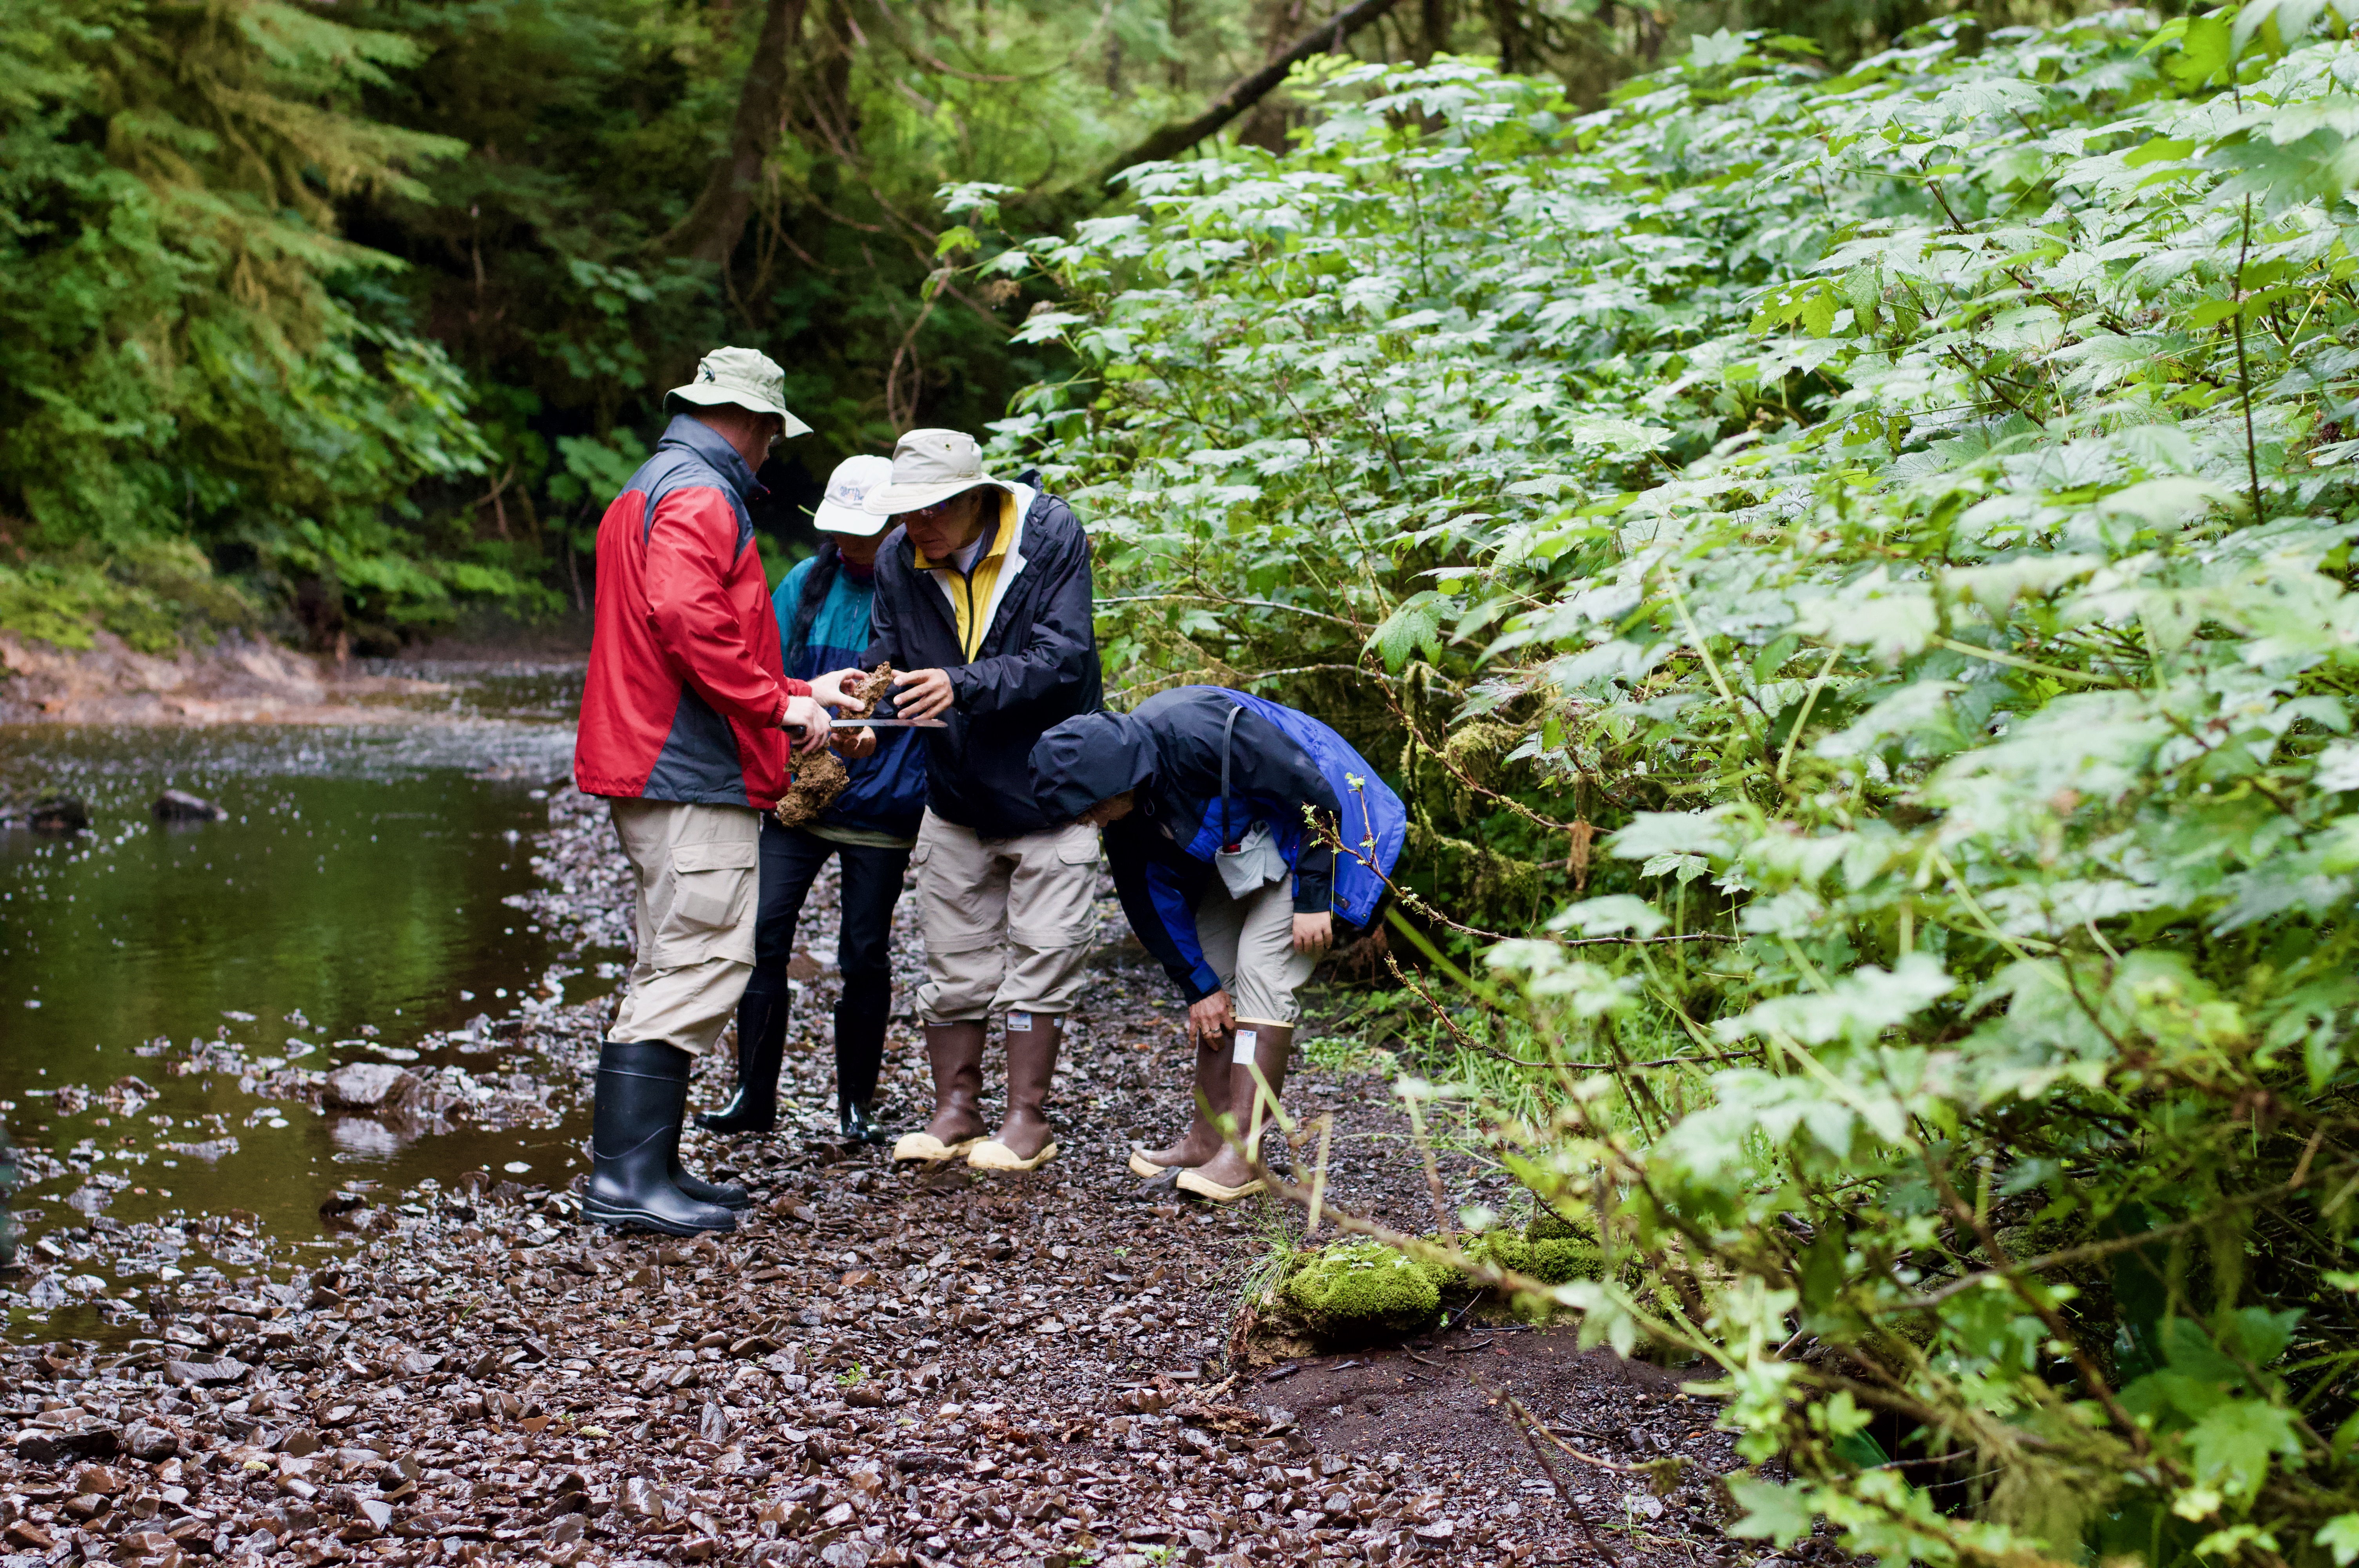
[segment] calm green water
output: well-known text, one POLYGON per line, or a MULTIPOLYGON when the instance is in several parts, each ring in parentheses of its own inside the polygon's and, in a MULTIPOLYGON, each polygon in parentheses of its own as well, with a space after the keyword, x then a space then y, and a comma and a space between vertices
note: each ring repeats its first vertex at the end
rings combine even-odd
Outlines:
MULTIPOLYGON (((89 1226, 92 1209, 125 1225, 243 1207, 281 1238, 319 1237, 318 1204, 335 1185, 357 1177, 389 1184, 520 1162, 537 1181, 561 1181, 571 1171, 571 1130, 456 1132, 408 1141, 383 1126, 242 1091, 236 1071, 168 1072, 193 1040, 230 1039, 257 1065, 393 1059, 419 1069, 453 1060, 481 1077, 505 1066, 495 1056, 415 1051, 425 1034, 512 1011, 516 995, 576 974, 528 917, 502 901, 534 886, 530 837, 546 823, 545 790, 569 769, 578 674, 428 671, 461 685, 414 719, 364 729, 0 729, 0 799, 67 793, 89 802, 93 831, 67 840, 0 831, 0 1110, 32 1180, 17 1196, 23 1240, 89 1226), (199 794, 228 810, 228 820, 186 827, 156 823, 149 808, 167 786, 199 794), (106 1088, 131 1075, 156 1092, 145 1104, 108 1103, 106 1088), (69 1085, 86 1087, 90 1103, 68 1114, 46 1093, 69 1085), (54 1171, 30 1152, 44 1151, 115 1179, 54 1171)), ((599 989, 583 975, 570 994, 599 989)))

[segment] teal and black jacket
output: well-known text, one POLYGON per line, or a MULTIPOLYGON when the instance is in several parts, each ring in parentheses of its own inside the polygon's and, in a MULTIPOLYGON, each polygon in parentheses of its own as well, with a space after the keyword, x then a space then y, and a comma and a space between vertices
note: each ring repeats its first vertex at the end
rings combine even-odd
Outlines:
MULTIPOLYGON (((793 567, 772 596, 786 675, 806 682, 831 671, 861 665, 869 643, 874 575, 858 576, 828 547, 820 555, 793 567)), ((908 730, 880 730, 878 750, 868 758, 847 762, 850 784, 815 824, 910 839, 918 833, 927 794, 927 764, 916 733, 908 730)))

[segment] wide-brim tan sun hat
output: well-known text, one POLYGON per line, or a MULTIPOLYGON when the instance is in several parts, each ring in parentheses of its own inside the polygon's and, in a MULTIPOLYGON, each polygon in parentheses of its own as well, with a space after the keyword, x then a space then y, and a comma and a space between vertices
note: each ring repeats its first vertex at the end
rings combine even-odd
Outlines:
POLYGON ((820 531, 862 537, 875 536, 890 525, 888 520, 865 509, 866 496, 891 481, 892 460, 879 455, 861 455, 845 460, 831 473, 823 498, 813 513, 813 525, 820 531))
POLYGON ((919 429, 906 433, 897 440, 891 462, 891 482, 868 493, 864 505, 872 515, 889 516, 924 510, 974 488, 991 486, 1014 495, 1015 486, 983 472, 979 442, 963 432, 943 429, 919 429))
POLYGON ((756 350, 726 346, 706 354, 700 362, 694 380, 666 393, 663 405, 666 415, 680 414, 688 406, 736 406, 758 413, 777 415, 784 422, 783 435, 790 438, 809 433, 810 427, 789 411, 784 404, 784 376, 782 367, 756 350))

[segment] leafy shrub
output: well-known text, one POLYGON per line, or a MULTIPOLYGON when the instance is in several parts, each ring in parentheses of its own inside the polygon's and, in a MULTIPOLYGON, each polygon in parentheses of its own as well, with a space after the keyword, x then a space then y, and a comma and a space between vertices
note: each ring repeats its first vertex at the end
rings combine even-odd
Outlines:
POLYGON ((1547 1205, 1606 1225, 1616 1268, 1554 1286, 1463 1251, 1467 1277, 1546 1294, 1625 1348, 1647 1336, 1702 1355, 1743 1454, 1791 1478, 1733 1477, 1744 1533, 1791 1543, 1824 1517, 1850 1547, 1894 1562, 2349 1562, 2359 1555, 2359 1274, 2346 1260, 2359 1188, 2352 903, 2359 885, 2359 600, 2349 591, 2359 409, 2357 48, 2301 41, 2318 9, 2261 4, 2172 22, 2122 9, 2043 30, 1944 22, 1834 78, 1766 39, 1716 36, 1593 116, 1465 64, 1334 77, 1329 114, 1284 160, 1244 155, 1137 172, 1138 211, 1027 249, 1073 292, 1030 330, 1072 346, 1089 376, 1037 393, 1002 438, 1042 449, 1106 524, 1128 606, 1108 645, 1149 677, 1336 665, 1411 720, 1514 725, 1516 760, 1554 790, 1477 797, 1570 844, 1566 865, 1598 884, 1532 935, 1496 944, 1472 1005, 1516 1030, 1522 1098, 1472 1113, 1547 1205))

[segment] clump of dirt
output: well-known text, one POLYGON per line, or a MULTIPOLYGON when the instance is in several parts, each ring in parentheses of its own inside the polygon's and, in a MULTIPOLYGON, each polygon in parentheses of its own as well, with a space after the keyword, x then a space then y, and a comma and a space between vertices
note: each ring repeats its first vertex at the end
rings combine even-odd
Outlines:
MULTIPOLYGON (((797 827, 819 817, 849 784, 849 773, 842 760, 831 751, 823 751, 795 766, 788 793, 774 810, 781 826, 797 827)), ((888 660, 846 689, 847 701, 837 715, 839 723, 872 715, 877 702, 891 692, 896 673, 888 660)))
POLYGON ((821 815, 849 784, 849 773, 842 760, 832 751, 823 749, 795 762, 789 790, 774 809, 779 824, 790 827, 808 823, 821 815))
POLYGON ((846 717, 866 717, 873 713, 875 704, 893 690, 893 685, 897 673, 888 660, 865 676, 846 693, 853 700, 845 706, 843 712, 846 717))

